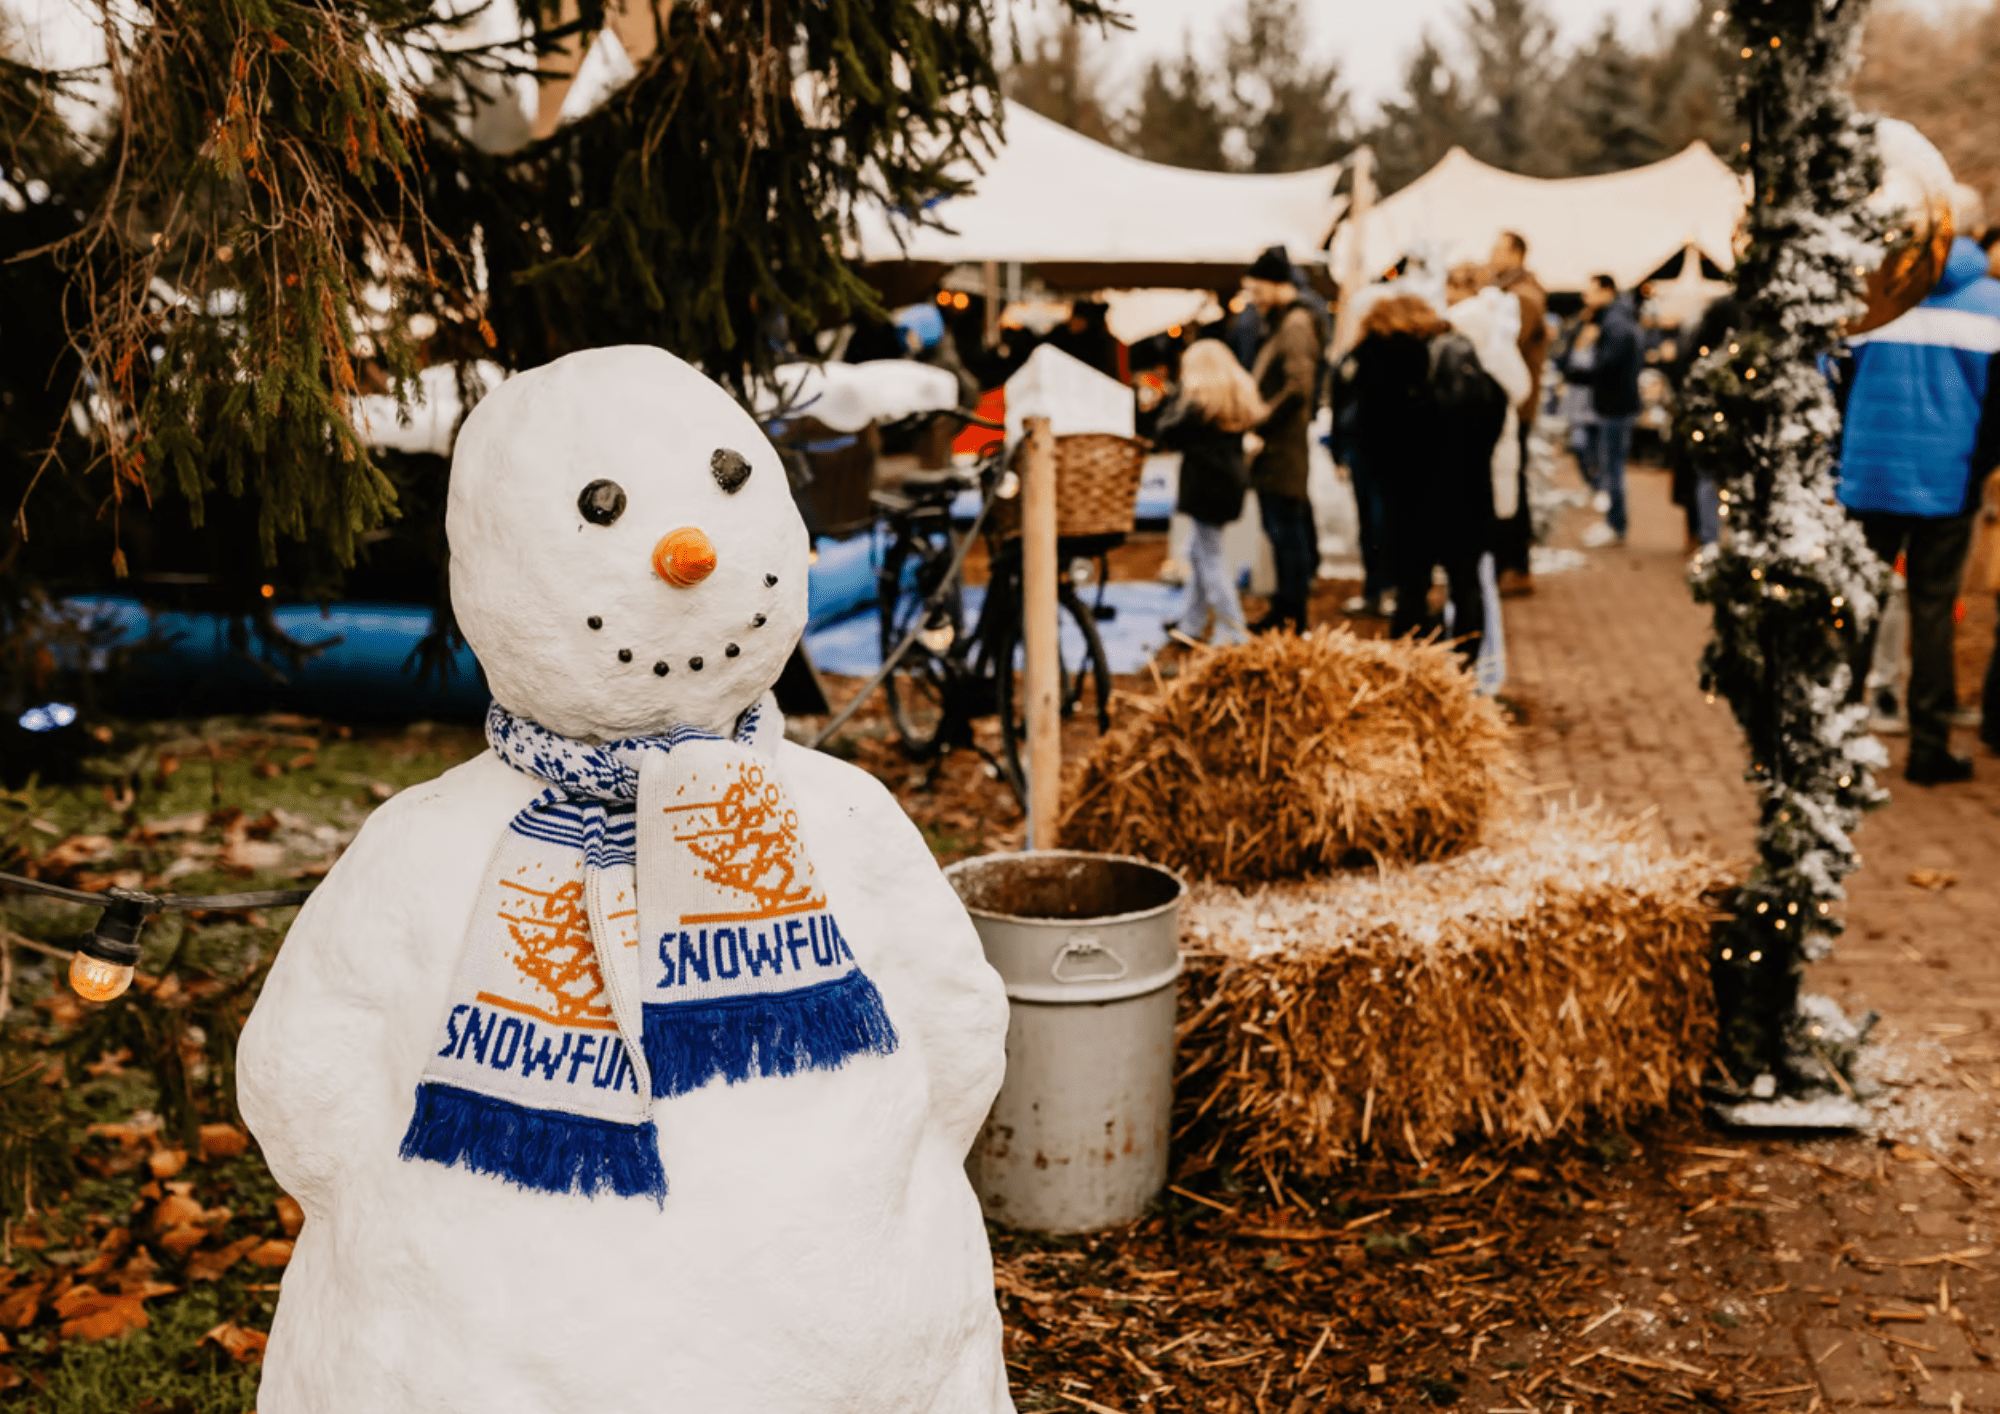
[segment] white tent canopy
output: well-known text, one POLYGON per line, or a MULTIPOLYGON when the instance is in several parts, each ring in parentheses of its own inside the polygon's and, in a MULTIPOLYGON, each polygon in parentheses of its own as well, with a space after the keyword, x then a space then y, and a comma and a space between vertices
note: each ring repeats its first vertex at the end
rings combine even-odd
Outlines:
POLYGON ((1172 167, 1128 156, 1010 101, 1004 111, 1006 143, 985 161, 985 170, 958 172, 975 185, 967 195, 938 204, 927 214, 951 229, 912 225, 873 205, 857 212, 858 242, 851 254, 866 262, 1015 262, 1045 264, 1204 265, 1246 267, 1264 247, 1283 242, 1296 261, 1322 261, 1322 246, 1346 203, 1333 191, 1339 164, 1283 175, 1219 173, 1172 167))
POLYGON ((1332 245, 1336 271, 1346 270, 1359 225, 1361 269, 1376 277, 1407 255, 1422 255, 1439 270, 1462 261, 1485 261, 1500 231, 1515 230, 1529 243, 1529 267, 1550 290, 1579 290, 1593 273, 1609 273, 1627 288, 1691 245, 1721 269, 1732 266, 1732 236, 1746 201, 1744 181, 1699 140, 1672 158, 1623 172, 1570 179, 1532 179, 1489 166, 1456 146, 1423 176, 1376 204, 1360 222, 1343 225, 1332 245))

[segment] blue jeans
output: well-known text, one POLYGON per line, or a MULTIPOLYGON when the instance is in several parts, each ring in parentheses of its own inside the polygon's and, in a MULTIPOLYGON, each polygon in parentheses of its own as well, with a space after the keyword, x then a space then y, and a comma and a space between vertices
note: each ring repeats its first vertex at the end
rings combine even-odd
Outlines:
POLYGON ((1248 635, 1237 590, 1228 573, 1222 550, 1223 527, 1198 520, 1193 521, 1189 545, 1190 577, 1178 620, 1183 631, 1196 637, 1203 633, 1212 610, 1215 621, 1212 641, 1219 645, 1244 642, 1248 635))
POLYGON ((1612 530, 1623 540, 1628 530, 1625 484, 1626 464, 1629 456, 1632 432, 1636 419, 1635 415, 1600 416, 1596 439, 1597 475, 1594 488, 1606 493, 1609 499, 1606 520, 1612 530))
POLYGON ((1307 603, 1318 562, 1317 535, 1310 501, 1272 491, 1259 491, 1258 498, 1261 522, 1272 548, 1276 580, 1275 602, 1299 616, 1301 632, 1307 603))
POLYGON ((1374 474, 1365 455, 1357 448, 1350 453, 1348 467, 1357 507, 1360 555, 1364 569, 1363 595, 1374 597, 1391 588, 1394 583, 1388 527, 1388 506, 1380 478, 1374 474))
POLYGON ((1600 448, 1599 423, 1594 418, 1590 421, 1573 424, 1569 436, 1569 447, 1576 459, 1581 475, 1593 491, 1598 489, 1600 448))

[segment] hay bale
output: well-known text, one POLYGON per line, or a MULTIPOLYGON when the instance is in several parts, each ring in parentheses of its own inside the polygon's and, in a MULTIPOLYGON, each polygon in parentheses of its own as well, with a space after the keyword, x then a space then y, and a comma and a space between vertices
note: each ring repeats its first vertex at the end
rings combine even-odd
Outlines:
POLYGON ((1204 652, 1134 720, 1104 737, 1083 766, 1060 828, 1064 846, 1136 855, 1196 877, 1240 884, 1299 877, 1365 858, 1381 861, 1431 860, 1471 846, 1503 797, 1512 775, 1505 724, 1492 701, 1479 697, 1456 652, 1439 644, 1357 638, 1347 631, 1268 636, 1244 645, 1204 652))
POLYGON ((1187 959, 1177 1077, 1177 1149, 1323 1178, 1369 1147, 1425 1157, 1475 1136, 1502 1147, 1574 1134, 1693 1099, 1716 1032, 1706 957, 1714 891, 1728 881, 1717 864, 1646 843, 1641 822, 1621 822, 1594 808, 1507 827, 1506 837, 1451 861, 1244 892, 1214 885, 1196 887, 1182 918, 1187 959))

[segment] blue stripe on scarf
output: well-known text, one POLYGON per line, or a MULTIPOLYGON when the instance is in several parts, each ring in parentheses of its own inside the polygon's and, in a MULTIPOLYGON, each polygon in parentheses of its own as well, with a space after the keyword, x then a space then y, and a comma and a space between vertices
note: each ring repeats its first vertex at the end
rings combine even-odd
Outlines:
POLYGON ((698 1002, 643 1006, 643 1043, 655 1098, 686 1094, 719 1075, 734 1083, 760 1076, 790 1076, 802 1070, 840 1068, 853 1056, 869 1053, 888 1056, 898 1048, 897 1035, 877 988, 858 968, 845 976, 799 990, 698 1002))
POLYGON ((629 1125, 522 1106, 454 1086, 426 1082, 418 1085, 416 1107, 400 1148, 403 1160, 423 1159, 498 1176, 524 1188, 551 1193, 579 1192, 588 1197, 607 1191, 622 1197, 643 1196, 663 1205, 668 1190, 653 1121, 629 1125))
POLYGON ((516 834, 582 852, 589 869, 601 869, 618 864, 630 865, 636 862, 637 839, 635 806, 631 803, 572 802, 564 800, 556 790, 546 792, 517 814, 509 826, 516 834))

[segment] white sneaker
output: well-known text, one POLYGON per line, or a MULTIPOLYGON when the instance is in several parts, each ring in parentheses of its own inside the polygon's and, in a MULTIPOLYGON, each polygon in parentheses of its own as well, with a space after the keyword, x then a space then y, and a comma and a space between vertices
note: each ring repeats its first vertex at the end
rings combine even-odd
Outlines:
POLYGON ((1591 495, 1591 502, 1592 508, 1597 514, 1602 515, 1608 513, 1610 502, 1609 493, 1599 489, 1591 495))
POLYGON ((1601 548, 1617 545, 1623 545, 1625 538, 1609 526, 1608 522, 1599 521, 1587 528, 1581 537, 1583 545, 1588 548, 1601 548))

